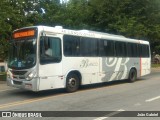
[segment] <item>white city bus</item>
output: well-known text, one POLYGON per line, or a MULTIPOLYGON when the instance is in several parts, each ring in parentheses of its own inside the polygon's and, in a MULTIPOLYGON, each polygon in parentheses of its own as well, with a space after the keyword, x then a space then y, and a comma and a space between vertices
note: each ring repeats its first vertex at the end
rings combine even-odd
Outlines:
POLYGON ((38 91, 50 89, 65 88, 68 92, 72 92, 76 91, 79 87, 81 85, 106 82, 117 80, 122 80, 127 79, 131 82, 135 81, 137 77, 143 76, 149 74, 151 69, 151 58, 150 51, 149 42, 141 40, 130 39, 123 36, 114 35, 105 33, 97 32, 86 30, 72 30, 64 29, 59 26, 55 27, 39 26, 34 26, 18 29, 13 32, 13 38, 11 41, 11 46, 9 52, 8 66, 7 79, 7 85, 15 87, 25 89, 33 91, 38 91))

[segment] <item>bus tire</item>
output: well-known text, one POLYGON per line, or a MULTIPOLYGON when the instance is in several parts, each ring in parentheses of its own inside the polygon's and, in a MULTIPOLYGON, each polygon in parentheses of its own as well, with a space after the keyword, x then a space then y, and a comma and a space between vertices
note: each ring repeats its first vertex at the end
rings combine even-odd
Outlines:
POLYGON ((66 91, 69 92, 76 92, 74 91, 78 90, 80 83, 80 82, 79 78, 76 74, 72 73, 68 75, 66 81, 66 91))
POLYGON ((137 78, 137 73, 136 69, 134 69, 132 68, 129 73, 128 81, 131 82, 135 82, 135 81, 137 78))

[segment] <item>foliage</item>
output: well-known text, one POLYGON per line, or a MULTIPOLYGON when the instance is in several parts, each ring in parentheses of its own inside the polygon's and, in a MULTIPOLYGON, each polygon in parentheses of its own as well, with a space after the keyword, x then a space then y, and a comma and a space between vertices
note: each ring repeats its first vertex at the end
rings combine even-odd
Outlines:
POLYGON ((5 81, 6 79, 6 73, 2 72, 4 73, 0 73, 0 81, 5 81))
POLYGON ((152 64, 151 67, 154 68, 160 68, 160 64, 152 64))
POLYGON ((160 20, 159 22, 160 16, 160 0, 69 0, 67 3, 67 0, 1 0, 0 5, 0 58, 6 59, 7 49, 9 45, 7 40, 11 38, 11 34, 13 30, 26 26, 39 25, 46 25, 50 26, 61 25, 66 28, 75 29, 86 29, 116 34, 125 35, 123 36, 139 39, 143 39, 151 42, 151 51, 160 52, 160 20))

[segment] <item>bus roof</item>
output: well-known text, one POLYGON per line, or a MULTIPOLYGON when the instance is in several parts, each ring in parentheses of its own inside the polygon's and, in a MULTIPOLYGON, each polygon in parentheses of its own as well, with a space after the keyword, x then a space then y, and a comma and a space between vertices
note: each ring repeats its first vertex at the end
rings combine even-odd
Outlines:
MULTIPOLYGON (((34 27, 38 28, 38 31, 41 32, 55 34, 55 33, 62 34, 73 35, 77 36, 90 37, 94 38, 105 39, 119 41, 129 42, 138 43, 145 44, 149 44, 149 42, 147 41, 135 39, 128 38, 124 36, 120 35, 116 35, 107 33, 99 32, 88 30, 75 30, 65 29, 61 26, 49 27, 51 26, 30 26, 32 27, 27 27, 19 29, 18 30, 29 28, 36 28, 34 27)), ((15 31, 17 31, 16 29, 15 31)))

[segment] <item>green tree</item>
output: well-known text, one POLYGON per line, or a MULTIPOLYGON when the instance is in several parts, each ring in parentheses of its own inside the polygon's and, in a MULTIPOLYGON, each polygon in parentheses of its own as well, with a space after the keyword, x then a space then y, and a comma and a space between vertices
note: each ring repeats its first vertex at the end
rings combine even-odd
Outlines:
POLYGON ((156 43, 160 44, 160 33, 159 35, 160 28, 160 24, 159 20, 160 16, 160 1, 158 0, 107 0, 100 0, 102 1, 96 0, 88 0, 89 11, 87 17, 88 15, 88 21, 87 25, 89 25, 89 28, 94 28, 92 29, 115 34, 118 34, 133 38, 139 39, 143 39, 149 41, 150 41, 152 50, 154 51, 156 43))
POLYGON ((160 0, 99 0, 70 0, 67 2, 63 2, 67 0, 63 0, 61 4, 61 0, 1 0, 0 5, 0 52, 0 57, 4 59, 6 58, 8 44, 7 40, 10 39, 12 31, 19 28, 26 26, 39 25, 46 25, 50 26, 61 25, 66 28, 73 29, 86 29, 104 32, 123 35, 129 37, 138 39, 142 39, 150 41, 152 50, 153 51, 159 52, 160 38, 160 20, 159 22, 160 16, 160 0))
POLYGON ((31 4, 34 3, 30 0, 29 1, 25 0, 1 0, 0 5, 0 37, 0 58, 2 59, 6 59, 7 57, 7 53, 9 45, 9 44, 8 40, 11 39, 11 34, 13 30, 20 28, 24 26, 28 26, 30 24, 27 20, 27 12, 28 14, 31 10, 32 12, 34 8, 30 6, 35 6, 31 4))

